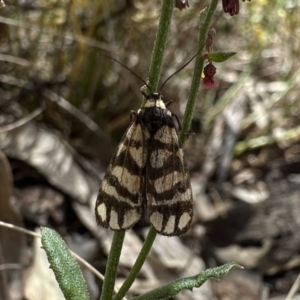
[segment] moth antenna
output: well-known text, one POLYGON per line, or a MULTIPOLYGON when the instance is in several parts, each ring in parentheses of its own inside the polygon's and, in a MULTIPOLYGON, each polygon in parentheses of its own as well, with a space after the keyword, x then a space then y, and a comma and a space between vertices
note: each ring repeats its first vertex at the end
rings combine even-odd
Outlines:
POLYGON ((183 69, 191 62, 192 62, 192 59, 193 61, 195 57, 199 54, 200 50, 200 48, 196 53, 196 54, 192 56, 192 58, 187 61, 187 62, 171 75, 164 81, 160 88, 160 92, 162 90, 165 85, 172 77, 178 73, 183 69))
MULTIPOLYGON (((149 99, 149 95, 143 90, 143 86, 140 90, 142 94, 145 98, 145 99, 149 99)), ((147 86, 150 90, 151 92, 151 89, 147 86)))
POLYGON ((149 85, 138 75, 134 72, 128 67, 124 64, 122 63, 118 60, 113 57, 112 57, 108 55, 103 54, 99 54, 99 55, 107 58, 112 60, 116 62, 132 74, 147 86, 147 87, 151 92, 151 89, 149 85))
POLYGON ((165 102, 165 106, 168 107, 172 104, 173 100, 169 100, 168 102, 165 102))

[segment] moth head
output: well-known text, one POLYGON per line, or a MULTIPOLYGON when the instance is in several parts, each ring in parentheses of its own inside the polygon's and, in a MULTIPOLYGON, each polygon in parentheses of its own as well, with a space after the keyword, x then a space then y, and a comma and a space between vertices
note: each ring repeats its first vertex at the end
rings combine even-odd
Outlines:
POLYGON ((163 100, 163 96, 159 93, 152 93, 147 95, 147 94, 142 92, 147 101, 144 107, 148 108, 151 107, 157 107, 162 109, 166 109, 166 108, 165 104, 163 100))

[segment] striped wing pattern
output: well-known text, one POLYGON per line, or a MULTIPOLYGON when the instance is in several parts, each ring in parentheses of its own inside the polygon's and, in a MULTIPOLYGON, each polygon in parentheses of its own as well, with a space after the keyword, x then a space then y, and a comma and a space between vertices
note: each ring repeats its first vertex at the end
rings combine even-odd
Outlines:
POLYGON ((168 125, 163 126, 155 133, 150 142, 148 160, 146 165, 147 171, 146 191, 147 195, 147 209, 150 222, 160 234, 169 236, 176 235, 180 235, 186 232, 190 226, 193 213, 192 195, 189 176, 187 171, 182 148, 179 145, 178 135, 176 131, 174 122, 171 116, 167 116, 164 118, 171 118, 168 122, 168 125))
POLYGON ((149 134, 143 130, 141 125, 136 118, 123 137, 112 159, 108 169, 100 187, 96 203, 96 215, 97 223, 102 226, 114 230, 124 230, 131 227, 141 218, 143 206, 142 205, 142 192, 144 188, 144 180, 143 171, 145 167, 147 155, 147 149, 145 146, 149 138, 149 134))

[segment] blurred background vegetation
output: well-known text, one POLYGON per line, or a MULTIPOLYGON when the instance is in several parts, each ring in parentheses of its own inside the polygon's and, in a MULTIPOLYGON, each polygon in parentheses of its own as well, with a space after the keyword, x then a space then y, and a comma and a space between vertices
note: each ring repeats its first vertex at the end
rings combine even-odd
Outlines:
MULTIPOLYGON (((80 120, 74 120, 68 111, 62 110, 56 102, 44 95, 45 88, 62 97, 89 117, 109 136, 118 141, 128 124, 130 110, 139 108, 141 98, 139 90, 143 83, 122 67, 100 54, 111 55, 125 64, 145 80, 159 14, 160 1, 128 1, 115 2, 95 1, 6 1, 7 8, 1 10, 0 28, 1 70, 1 106, 17 102, 24 115, 45 102, 47 108, 39 119, 62 132, 70 142, 82 153, 92 155, 86 147, 85 134, 90 135, 80 120)), ((233 17, 224 14, 220 4, 213 25, 216 31, 214 38, 214 51, 236 51, 238 55, 225 63, 217 64, 218 88, 213 91, 201 91, 195 117, 210 123, 216 116, 208 112, 217 101, 222 110, 237 92, 236 90, 225 104, 222 95, 231 88, 242 85, 236 89, 243 89, 247 95, 248 117, 243 123, 243 128, 251 138, 267 134, 279 126, 283 131, 298 126, 299 102, 297 90, 299 38, 299 1, 270 1, 258 0, 251 3, 240 3, 240 14, 233 17), (263 120, 258 120, 259 113, 263 120)), ((207 1, 190 1, 190 8, 185 10, 175 10, 161 78, 165 79, 176 70, 196 52, 196 42, 199 25, 199 13, 207 5, 207 1)), ((171 99, 179 105, 174 111, 181 114, 187 97, 193 63, 171 80, 164 89, 165 99, 171 99)))
MULTIPOLYGON (((139 108, 141 98, 139 90, 143 83, 119 65, 100 54, 112 55, 146 80, 148 67, 159 14, 160 1, 114 1, 116 2, 95 1, 6 1, 7 8, 1 10, 0 28, 1 70, 1 106, 17 102, 24 115, 45 102, 47 108, 39 119, 62 132, 66 137, 82 154, 95 156, 94 152, 86 148, 86 139, 95 140, 80 121, 75 119, 50 98, 45 96, 45 88, 62 97, 89 117, 109 136, 118 141, 128 124, 130 110, 139 108)), ((298 126, 299 102, 297 90, 299 38, 299 1, 268 1, 258 0, 251 3, 240 3, 240 14, 233 17, 224 14, 220 4, 213 25, 216 31, 214 38, 214 51, 236 51, 238 55, 225 63, 217 64, 218 88, 213 91, 201 91, 195 117, 202 120, 207 118, 207 113, 217 101, 222 103, 222 96, 229 89, 242 84, 238 89, 244 89, 248 99, 248 116, 242 125, 248 137, 255 137, 267 134, 279 127, 284 130, 298 126), (243 77, 244 82, 238 81, 243 77)), ((161 78, 164 79, 174 72, 196 52, 196 42, 199 25, 199 13, 207 5, 207 1, 190 1, 190 8, 182 11, 175 10, 161 78)), ((193 63, 186 68, 168 83, 163 92, 166 99, 171 99, 180 106, 174 111, 182 113, 188 91, 193 63)), ((230 102, 236 91, 226 103, 221 105, 222 109, 230 102)), ((207 122, 212 122, 215 116, 213 113, 207 122)))
MULTIPOLYGON (((0 126, 8 126, 31 115, 41 125, 60 133, 61 138, 87 159, 103 166, 107 165, 116 145, 130 123, 130 111, 139 109, 142 97, 140 91, 143 83, 120 65, 102 55, 115 57, 146 81, 148 68, 160 11, 160 1, 130 0, 120 1, 50 0, 5 0, 6 7, 0 10, 0 126)), ((206 176, 205 181, 222 183, 249 168, 257 181, 265 181, 263 176, 266 166, 281 164, 293 166, 289 174, 300 174, 300 124, 299 69, 300 37, 300 0, 253 0, 245 2, 240 1, 240 13, 234 17, 224 13, 220 2, 212 25, 215 30, 213 51, 232 51, 238 53, 225 63, 216 63, 218 87, 210 91, 200 88, 193 126, 194 133, 187 142, 186 151, 192 178, 196 178, 196 184, 201 183, 200 173, 206 176), (221 141, 223 135, 227 137, 225 129, 217 130, 225 122, 229 127, 231 121, 236 132, 229 148, 229 163, 219 172, 222 161, 212 166, 207 165, 225 152, 226 141, 221 141), (212 143, 217 139, 223 146, 212 143), (211 148, 215 150, 215 154, 210 153, 211 148)), ((161 83, 195 54, 200 23, 199 15, 209 2, 204 0, 189 0, 189 8, 182 10, 175 9, 169 35, 161 77, 161 83)), ((172 100, 171 110, 181 118, 189 91, 193 67, 193 62, 169 81, 162 92, 166 101, 172 100)), ((200 189, 207 190, 205 184, 200 189)), ((289 283, 284 291, 288 291, 289 283)))

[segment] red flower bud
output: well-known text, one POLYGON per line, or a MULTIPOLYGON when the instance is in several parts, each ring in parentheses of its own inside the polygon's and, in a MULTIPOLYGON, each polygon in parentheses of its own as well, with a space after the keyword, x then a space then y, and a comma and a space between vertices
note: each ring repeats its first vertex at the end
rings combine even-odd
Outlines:
POLYGON ((207 65, 206 65, 203 71, 203 72, 205 76, 205 77, 212 78, 216 73, 216 68, 211 62, 207 65))
POLYGON ((205 66, 203 72, 205 77, 201 80, 201 84, 204 88, 209 89, 213 88, 217 86, 217 81, 213 78, 216 73, 216 68, 211 62, 205 66))
MULTIPOLYGON (((239 0, 222 0, 223 9, 225 13, 228 13, 233 16, 239 13, 239 0)), ((241 0, 244 2, 245 2, 245 0, 241 0)), ((250 1, 252 0, 247 0, 250 1)))
POLYGON ((175 3, 175 7, 179 9, 180 10, 187 8, 185 7, 189 7, 189 5, 188 0, 176 0, 175 3))

